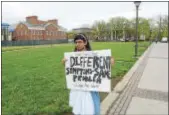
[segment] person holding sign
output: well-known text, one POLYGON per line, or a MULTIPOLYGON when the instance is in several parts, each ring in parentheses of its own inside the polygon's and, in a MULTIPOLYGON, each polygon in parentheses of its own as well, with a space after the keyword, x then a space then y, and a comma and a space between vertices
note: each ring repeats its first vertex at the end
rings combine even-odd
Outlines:
MULTIPOLYGON (((71 89, 69 99, 69 105, 72 107, 73 111, 72 109, 73 114, 78 115, 76 114, 81 115, 88 115, 86 114, 95 115, 100 115, 100 99, 99 92, 95 91, 86 91, 71 89)), ((76 52, 87 51, 91 51, 90 43, 89 42, 87 38, 84 34, 80 34, 76 35, 74 39, 75 47, 74 51, 76 52)), ((114 65, 114 58, 111 58, 111 64, 114 65)), ((63 64, 65 64, 67 60, 64 58, 62 61, 63 64)))

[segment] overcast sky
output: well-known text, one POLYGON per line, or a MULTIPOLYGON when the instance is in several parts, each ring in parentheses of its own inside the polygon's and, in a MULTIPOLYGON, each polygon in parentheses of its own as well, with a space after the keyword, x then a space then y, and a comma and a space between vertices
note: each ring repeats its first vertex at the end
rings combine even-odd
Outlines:
MULTIPOLYGON (((38 19, 41 20, 58 19, 58 24, 69 30, 73 28, 77 28, 86 25, 92 25, 94 21, 99 20, 103 20, 107 21, 112 17, 121 16, 125 17, 129 19, 135 17, 136 13, 135 12, 135 6, 133 2, 2 2, 2 22, 6 22, 7 23, 12 24, 16 23, 20 21, 25 21, 25 17, 32 15, 34 15, 38 16, 38 19)), ((139 11, 139 16, 149 18, 151 18, 160 14, 163 15, 163 14, 167 14, 168 16, 168 2, 143 2, 140 4, 139 11)))

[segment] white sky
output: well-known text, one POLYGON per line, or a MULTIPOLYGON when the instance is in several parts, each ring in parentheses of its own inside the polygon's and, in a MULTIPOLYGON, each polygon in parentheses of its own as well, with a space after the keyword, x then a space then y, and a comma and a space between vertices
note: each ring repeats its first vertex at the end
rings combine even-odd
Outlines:
MULTIPOLYGON (((108 21, 111 17, 122 16, 130 19, 131 18, 135 17, 136 13, 135 10, 135 6, 133 2, 2 2, 2 22, 5 22, 11 24, 16 23, 20 21, 25 21, 25 17, 32 15, 34 15, 38 16, 38 19, 41 20, 58 19, 58 24, 69 30, 73 28, 77 28, 82 26, 83 25, 92 25, 94 21, 99 20, 103 20, 108 21)), ((168 16, 168 2, 143 2, 140 4, 139 11, 139 16, 149 18, 151 18, 160 14, 167 14, 168 16)))

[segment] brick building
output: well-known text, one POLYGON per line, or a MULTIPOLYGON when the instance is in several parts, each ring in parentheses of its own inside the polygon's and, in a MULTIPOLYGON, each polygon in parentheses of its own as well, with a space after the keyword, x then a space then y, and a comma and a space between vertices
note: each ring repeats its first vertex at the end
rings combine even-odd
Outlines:
POLYGON ((38 20, 38 17, 36 16, 30 16, 26 17, 26 22, 20 22, 17 24, 13 25, 8 28, 13 29, 12 40, 48 40, 65 39, 66 37, 66 29, 65 29, 62 27, 58 25, 58 20, 56 19, 46 21, 38 20))

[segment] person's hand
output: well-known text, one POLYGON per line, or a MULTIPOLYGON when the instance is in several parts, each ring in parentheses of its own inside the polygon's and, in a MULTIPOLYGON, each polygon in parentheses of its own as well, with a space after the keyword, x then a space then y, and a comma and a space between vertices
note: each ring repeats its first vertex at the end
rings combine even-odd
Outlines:
POLYGON ((62 60, 62 64, 65 65, 65 62, 68 60, 64 58, 62 60))
POLYGON ((115 62, 113 57, 111 57, 111 65, 113 66, 115 62))

